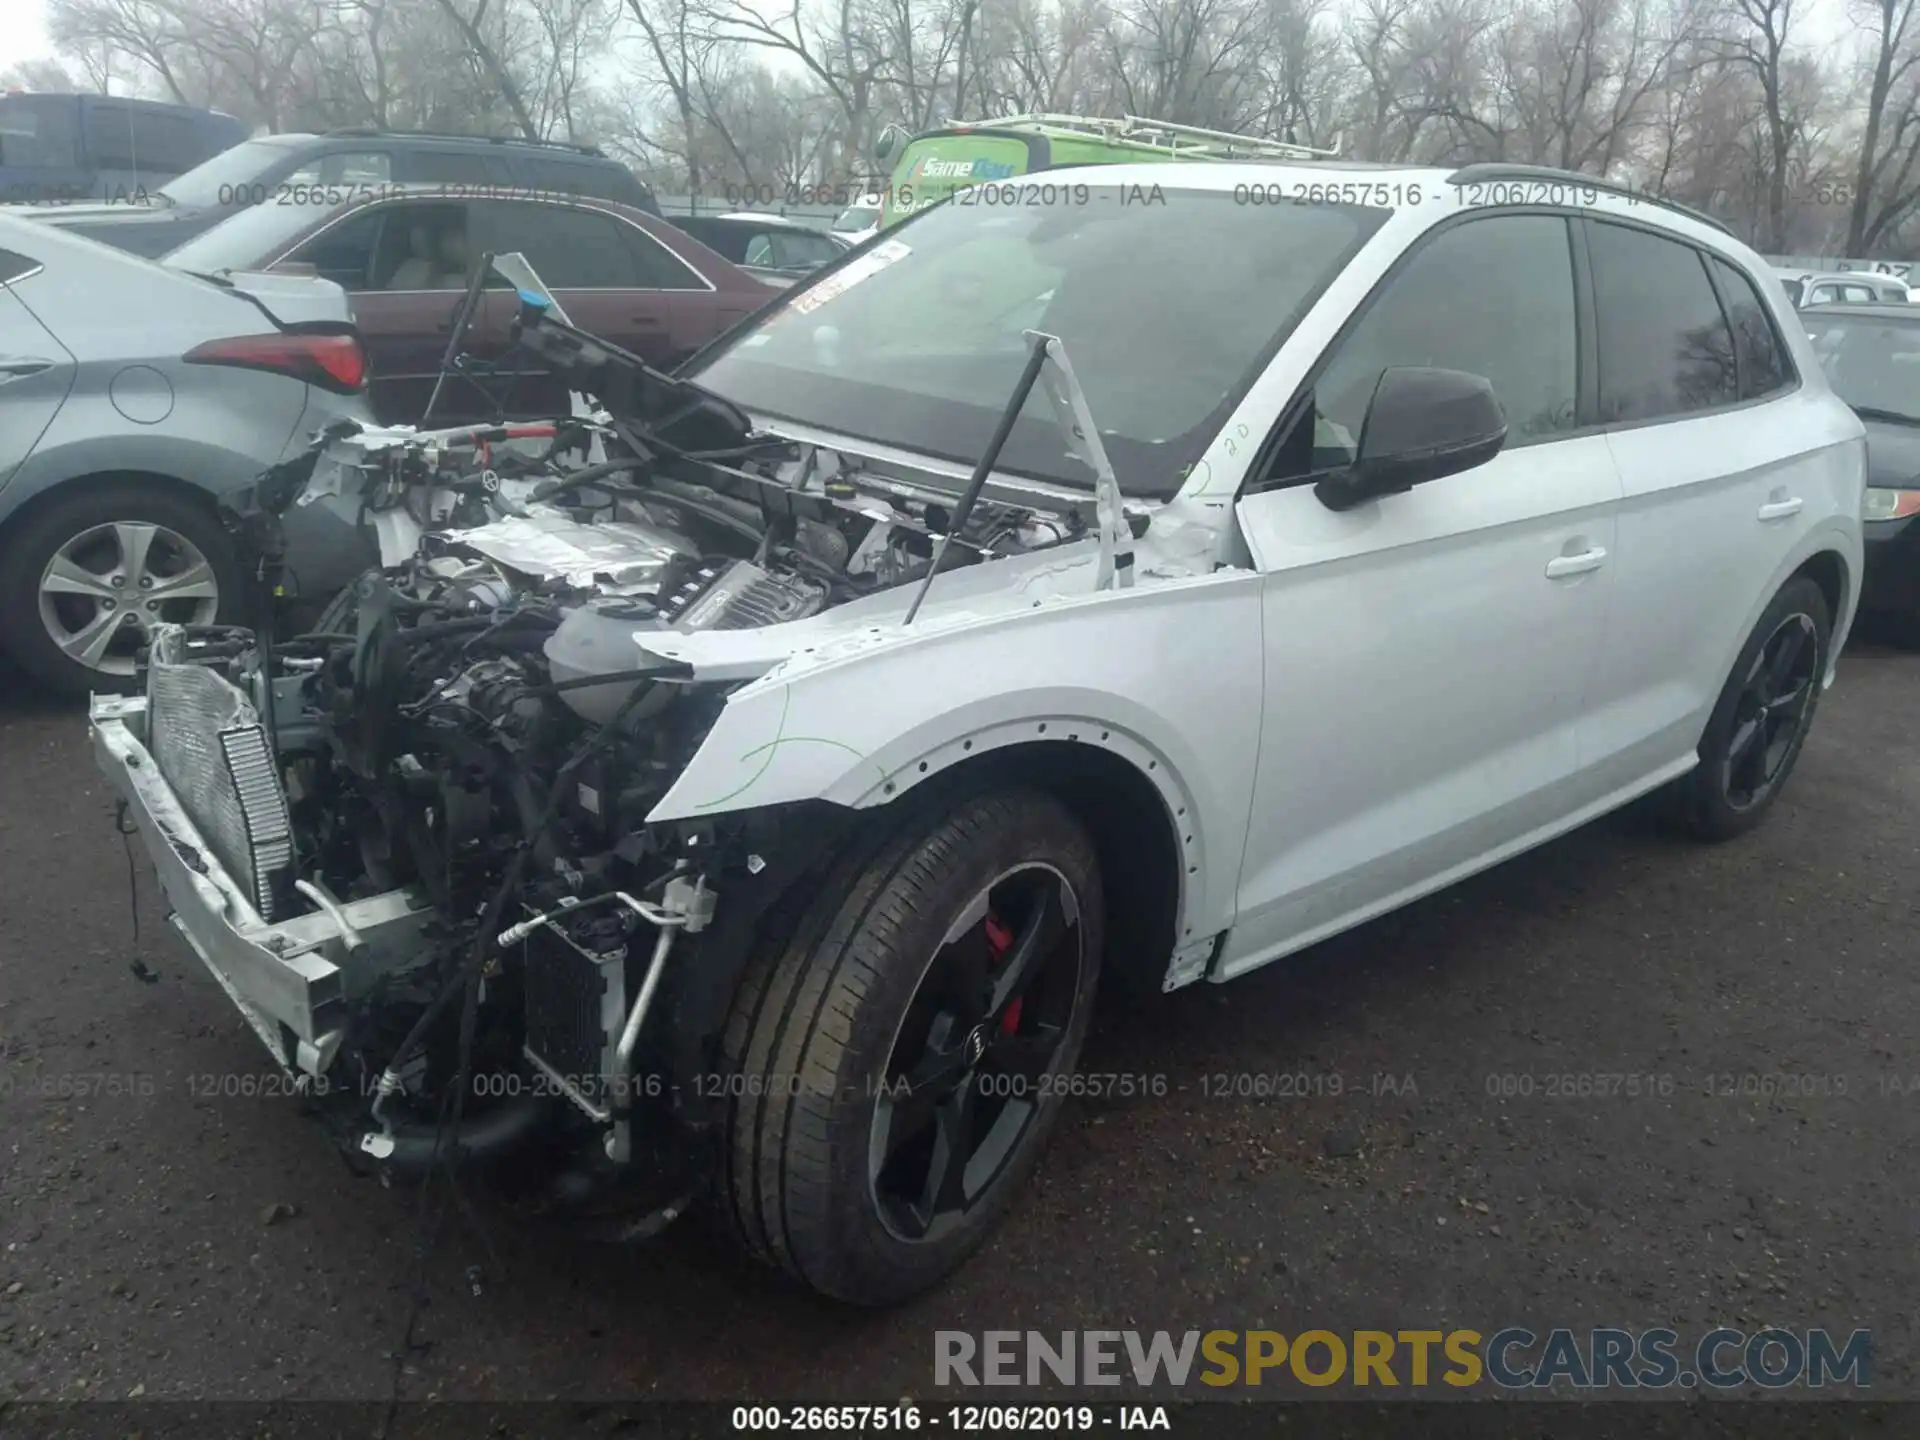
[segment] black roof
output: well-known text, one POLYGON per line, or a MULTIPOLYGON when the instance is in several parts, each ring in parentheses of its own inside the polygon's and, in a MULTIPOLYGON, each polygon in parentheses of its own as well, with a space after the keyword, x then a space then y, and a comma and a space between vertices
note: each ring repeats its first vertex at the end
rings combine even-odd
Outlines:
POLYGON ((324 139, 341 137, 416 140, 438 144, 449 143, 464 145, 494 145, 533 148, 567 152, 596 159, 607 158, 600 147, 574 142, 501 135, 483 135, 417 130, 383 130, 371 127, 345 127, 321 132, 324 139))

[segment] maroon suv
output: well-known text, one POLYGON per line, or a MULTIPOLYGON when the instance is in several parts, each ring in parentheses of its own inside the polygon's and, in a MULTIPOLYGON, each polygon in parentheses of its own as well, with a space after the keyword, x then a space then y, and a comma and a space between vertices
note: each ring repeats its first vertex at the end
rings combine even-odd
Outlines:
MULTIPOLYGON (((323 206, 292 195, 248 208, 168 254, 163 263, 201 274, 295 268, 338 282, 348 293, 370 362, 369 388, 378 420, 390 424, 419 422, 440 371, 454 317, 469 285, 471 267, 485 254, 522 253, 576 325, 635 353, 661 369, 669 368, 779 293, 667 223, 621 204, 591 198, 469 186, 384 187, 343 203, 323 206)), ((482 364, 479 384, 456 378, 445 385, 430 420, 443 425, 494 418, 498 404, 510 419, 567 412, 565 387, 511 342, 510 324, 519 306, 505 283, 495 279, 463 347, 482 364)))

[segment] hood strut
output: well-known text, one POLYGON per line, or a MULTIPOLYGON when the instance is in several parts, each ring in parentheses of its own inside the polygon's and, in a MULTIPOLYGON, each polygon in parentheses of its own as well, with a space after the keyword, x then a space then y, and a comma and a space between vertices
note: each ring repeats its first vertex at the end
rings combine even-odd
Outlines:
POLYGON ((1031 345, 1027 361, 992 434, 957 503, 925 577, 902 623, 910 626, 938 573, 954 536, 961 532, 1034 386, 1043 381, 1060 429, 1073 453, 1094 473, 1101 548, 1095 590, 1131 587, 1133 576, 1133 536, 1123 509, 1123 498, 1083 391, 1073 371, 1061 338, 1032 330, 1023 333, 1031 345))

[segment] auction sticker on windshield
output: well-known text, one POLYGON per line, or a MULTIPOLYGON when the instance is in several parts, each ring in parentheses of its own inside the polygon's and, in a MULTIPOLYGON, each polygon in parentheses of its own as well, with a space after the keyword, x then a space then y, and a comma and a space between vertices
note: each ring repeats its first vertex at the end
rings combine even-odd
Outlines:
POLYGON ((871 252, 849 263, 837 272, 811 287, 791 303, 791 311, 801 314, 810 313, 882 269, 911 253, 911 248, 896 239, 878 244, 871 252))

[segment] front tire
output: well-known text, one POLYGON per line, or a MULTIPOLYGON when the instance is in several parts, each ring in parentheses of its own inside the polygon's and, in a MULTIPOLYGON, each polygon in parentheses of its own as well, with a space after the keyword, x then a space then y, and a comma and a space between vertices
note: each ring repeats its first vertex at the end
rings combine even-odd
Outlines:
POLYGON ((0 548, 0 636, 21 668, 56 694, 75 696, 93 691, 124 692, 133 686, 136 654, 156 621, 203 624, 229 621, 242 599, 242 571, 214 509, 157 484, 117 483, 73 486, 27 517, 0 548))
POLYGON ((1699 748, 1700 764, 1675 785, 1670 814, 1683 828, 1701 840, 1719 841, 1745 833, 1759 823, 1785 786, 1811 728, 1829 658, 1832 620, 1825 595, 1813 581, 1801 576, 1781 588, 1744 645, 1706 727, 1699 748))
POLYGON ((723 1038, 729 1095, 720 1199, 736 1236, 749 1251, 829 1297, 864 1305, 896 1304, 942 1280, 988 1237, 1030 1175, 1059 1113, 1091 1016, 1103 943, 1103 895, 1093 842, 1079 821, 1055 799, 1032 791, 1009 790, 954 802, 907 824, 877 851, 842 862, 820 887, 786 943, 754 958, 735 1000, 723 1038))

